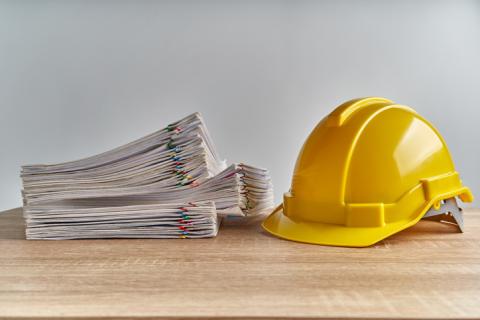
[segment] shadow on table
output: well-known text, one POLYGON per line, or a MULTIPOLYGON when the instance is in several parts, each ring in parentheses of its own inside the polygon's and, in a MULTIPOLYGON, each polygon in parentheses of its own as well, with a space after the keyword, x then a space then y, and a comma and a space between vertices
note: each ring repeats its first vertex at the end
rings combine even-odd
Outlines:
POLYGON ((25 230, 24 221, 22 213, 22 207, 16 208, 0 212, 0 240, 8 240, 13 239, 11 240, 25 239, 25 230))

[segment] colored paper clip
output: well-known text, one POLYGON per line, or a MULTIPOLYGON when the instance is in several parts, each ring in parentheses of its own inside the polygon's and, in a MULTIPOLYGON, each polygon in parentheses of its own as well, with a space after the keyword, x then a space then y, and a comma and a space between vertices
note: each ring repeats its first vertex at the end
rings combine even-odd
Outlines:
POLYGON ((188 185, 191 187, 195 187, 199 185, 199 183, 195 180, 193 181, 188 185))
POLYGON ((174 149, 175 147, 175 145, 173 145, 173 139, 170 139, 167 144, 167 147, 170 149, 174 149))
POLYGON ((171 132, 171 131, 175 131, 177 133, 181 132, 183 130, 178 126, 173 124, 170 124, 166 127, 166 131, 171 132))

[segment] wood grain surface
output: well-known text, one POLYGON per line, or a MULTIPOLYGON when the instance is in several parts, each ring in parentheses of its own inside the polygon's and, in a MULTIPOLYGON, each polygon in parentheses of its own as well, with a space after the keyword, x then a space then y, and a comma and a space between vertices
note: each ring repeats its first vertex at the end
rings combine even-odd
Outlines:
POLYGON ((318 246, 280 240, 261 231, 258 219, 239 225, 223 225, 217 238, 192 240, 97 240, 25 241, 21 208, 0 213, 0 318, 110 318, 114 319, 197 318, 411 318, 480 318, 480 210, 468 210, 465 215, 466 233, 460 235, 453 226, 428 221, 424 221, 372 247, 360 249, 318 246))

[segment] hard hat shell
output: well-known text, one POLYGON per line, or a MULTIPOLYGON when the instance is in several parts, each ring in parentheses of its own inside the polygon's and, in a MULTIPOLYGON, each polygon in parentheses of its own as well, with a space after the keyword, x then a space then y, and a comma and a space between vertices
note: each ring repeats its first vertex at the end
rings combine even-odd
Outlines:
POLYGON ((371 245, 418 222, 430 207, 439 205, 442 200, 457 196, 464 202, 471 202, 473 197, 469 189, 463 185, 455 168, 445 142, 436 129, 426 120, 410 108, 380 97, 368 97, 349 101, 339 106, 318 124, 307 139, 296 162, 290 192, 284 194, 284 202, 263 223, 264 229, 279 237, 296 241, 327 245, 361 247, 371 245))

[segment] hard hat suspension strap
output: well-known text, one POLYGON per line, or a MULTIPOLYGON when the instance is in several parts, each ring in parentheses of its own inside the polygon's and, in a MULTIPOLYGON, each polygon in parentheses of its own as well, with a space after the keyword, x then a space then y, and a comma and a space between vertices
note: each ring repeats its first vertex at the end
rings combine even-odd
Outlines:
POLYGON ((462 209, 458 206, 455 196, 441 201, 439 209, 435 209, 435 206, 432 206, 425 214, 421 219, 426 219, 431 220, 450 223, 456 225, 463 234, 464 230, 464 227, 462 209))

